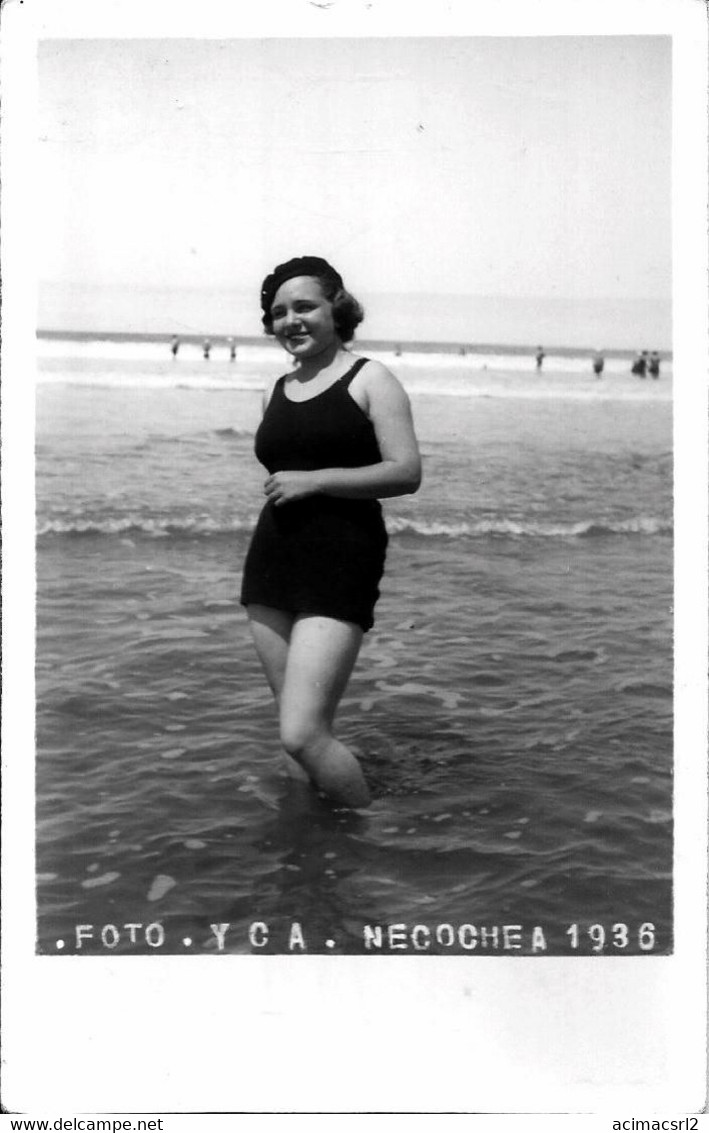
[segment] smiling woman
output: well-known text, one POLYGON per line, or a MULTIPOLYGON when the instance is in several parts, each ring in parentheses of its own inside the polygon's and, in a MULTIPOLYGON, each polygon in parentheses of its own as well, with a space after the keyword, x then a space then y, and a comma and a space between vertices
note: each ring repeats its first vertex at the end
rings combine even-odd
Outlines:
POLYGON ((278 379, 265 394, 263 418, 256 435, 255 453, 269 473, 263 489, 267 498, 245 561, 241 601, 246 606, 256 648, 279 707, 281 740, 286 753, 302 767, 316 787, 336 803, 357 807, 369 803, 369 791, 357 759, 333 734, 334 715, 359 652, 363 634, 372 627, 388 539, 378 499, 417 491, 421 478, 421 464, 407 395, 395 377, 381 364, 352 354, 346 347, 363 316, 361 306, 345 291, 341 275, 320 257, 300 257, 279 266, 264 282, 261 294, 264 326, 294 358, 296 370, 278 379))

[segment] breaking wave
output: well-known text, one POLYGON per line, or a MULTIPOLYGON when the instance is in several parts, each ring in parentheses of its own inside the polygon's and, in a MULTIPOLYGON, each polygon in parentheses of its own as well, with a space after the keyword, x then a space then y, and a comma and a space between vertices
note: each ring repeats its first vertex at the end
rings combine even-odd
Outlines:
MULTIPOLYGON (((472 522, 442 522, 420 521, 398 516, 386 516, 386 524, 390 536, 415 537, 423 539, 473 539, 493 537, 519 539, 563 539, 629 536, 666 536, 672 534, 672 522, 655 517, 635 517, 623 520, 588 520, 576 522, 524 522, 508 519, 491 519, 472 522)), ((253 515, 226 520, 208 515, 190 515, 182 517, 143 517, 130 516, 83 519, 74 517, 47 519, 38 526, 37 534, 39 538, 109 536, 167 538, 223 537, 253 530, 257 517, 253 515)))
POLYGON ((500 519, 455 523, 418 522, 408 519, 394 517, 386 520, 389 534, 413 534, 426 537, 471 538, 493 536, 512 538, 572 538, 617 535, 663 535, 672 533, 672 523, 654 517, 635 517, 631 519, 618 521, 602 520, 589 520, 572 523, 534 522, 500 519))

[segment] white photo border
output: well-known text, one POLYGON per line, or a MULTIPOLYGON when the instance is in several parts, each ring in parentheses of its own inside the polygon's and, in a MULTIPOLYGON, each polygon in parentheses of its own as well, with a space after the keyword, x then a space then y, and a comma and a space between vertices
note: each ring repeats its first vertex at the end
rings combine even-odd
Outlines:
POLYGON ((3 1051, 5 1062, 3 1105, 16 1112, 417 1113, 621 1113, 697 1112, 704 1106, 706 1010, 706 608, 707 112, 706 12, 698 0, 598 0, 592 7, 581 0, 514 0, 498 6, 456 0, 430 9, 401 0, 342 0, 320 5, 304 0, 264 0, 256 7, 243 3, 125 2, 5 0, 2 33, 3 470, 3 1051), (31 218, 40 201, 33 176, 37 41, 48 38, 295 37, 658 34, 673 37, 675 561, 675 952, 668 957, 470 959, 466 957, 41 957, 35 955, 34 862, 33 388, 31 380, 37 287, 31 218))

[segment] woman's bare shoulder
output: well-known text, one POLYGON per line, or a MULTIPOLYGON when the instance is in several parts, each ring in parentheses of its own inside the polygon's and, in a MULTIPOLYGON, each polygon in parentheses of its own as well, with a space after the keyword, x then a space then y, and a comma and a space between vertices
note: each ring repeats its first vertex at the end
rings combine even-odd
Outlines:
POLYGON ((361 373, 373 378, 384 376, 394 377, 393 373, 379 360, 370 358, 365 360, 365 364, 362 368, 361 373))
POLYGON ((378 412, 395 412, 405 409, 408 402, 408 397, 400 381, 387 366, 375 359, 369 359, 355 376, 351 388, 352 394, 369 415, 378 412))
POLYGON ((378 360, 370 359, 360 372, 363 380, 363 387, 370 396, 380 394, 406 397, 404 388, 400 380, 388 367, 378 360))
POLYGON ((357 376, 361 379, 362 387, 366 389, 401 387, 400 381, 390 369, 381 362, 375 359, 368 359, 365 366, 364 365, 357 376))

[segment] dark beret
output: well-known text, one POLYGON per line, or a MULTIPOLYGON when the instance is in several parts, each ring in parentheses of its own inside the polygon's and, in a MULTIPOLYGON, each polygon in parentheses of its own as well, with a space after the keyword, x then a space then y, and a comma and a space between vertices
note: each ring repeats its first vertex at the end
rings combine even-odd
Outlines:
POLYGON ((324 279, 333 283, 336 288, 343 288, 343 280, 339 273, 324 259, 316 256, 303 256, 294 258, 276 267, 273 272, 266 277, 261 287, 261 305, 264 313, 268 314, 276 294, 281 285, 288 280, 300 276, 312 276, 324 279))

